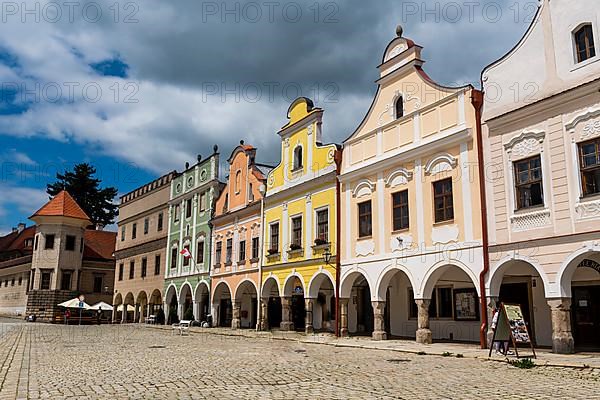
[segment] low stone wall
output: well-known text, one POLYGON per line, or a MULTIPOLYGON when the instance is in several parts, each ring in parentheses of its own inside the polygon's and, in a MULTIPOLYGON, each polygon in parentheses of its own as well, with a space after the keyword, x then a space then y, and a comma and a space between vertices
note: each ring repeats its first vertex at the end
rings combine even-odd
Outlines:
POLYGON ((48 290, 37 290, 29 292, 28 297, 26 315, 35 314, 39 322, 53 322, 56 315, 57 316, 62 316, 64 310, 56 305, 58 304, 71 299, 77 296, 77 293, 72 291, 48 290))

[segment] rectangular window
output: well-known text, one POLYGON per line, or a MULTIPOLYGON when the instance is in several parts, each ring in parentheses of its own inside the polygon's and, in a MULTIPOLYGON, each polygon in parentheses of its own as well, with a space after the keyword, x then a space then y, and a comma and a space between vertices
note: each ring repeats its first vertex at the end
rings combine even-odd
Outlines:
POLYGON ((15 284, 15 278, 13 277, 11 281, 11 286, 14 286, 15 284))
POLYGON ((243 240, 239 242, 239 261, 244 261, 246 258, 246 242, 247 241, 243 240))
MULTIPOLYGON (((183 266, 186 267, 190 265, 190 258, 182 255, 183 259, 183 266)), ((184 246, 184 248, 185 250, 186 248, 189 253, 190 245, 188 244, 184 246)))
POLYGON ((134 279, 135 275, 135 263, 136 262, 132 261, 130 263, 129 275, 129 279, 134 279))
POLYGON ((132 228, 132 239, 136 239, 137 233, 137 223, 133 223, 132 228))
POLYGON ((600 139, 590 140, 579 144, 580 164, 580 170, 583 196, 586 196, 600 193, 600 139))
POLYGON ((328 211, 329 210, 326 209, 317 211, 317 239, 325 242, 329 242, 328 235, 328 211))
POLYGON ((514 163, 515 188, 517 204, 517 209, 524 209, 537 206, 543 206, 543 187, 542 178, 541 159, 539 155, 530 158, 518 161, 514 163))
POLYGON ((40 287, 41 290, 49 290, 50 288, 51 272, 44 272, 44 270, 41 274, 41 278, 40 287))
POLYGON ((273 253, 278 253, 279 251, 279 223, 274 223, 270 225, 270 252, 273 253))
POLYGON ((593 34, 592 25, 588 24, 582 27, 574 34, 575 38, 575 42, 578 62, 582 62, 595 56, 595 51, 593 34))
POLYGON ((452 288, 448 287, 437 288, 438 310, 438 318, 453 318, 453 309, 452 288))
POLYGON ((186 219, 191 217, 192 213, 192 200, 191 198, 186 200, 186 211, 185 209, 186 215, 186 219))
POLYGON ((61 290, 71 290, 71 279, 72 275, 70 271, 62 271, 61 282, 61 290))
POLYGON ((175 247, 171 249, 171 264, 170 262, 171 269, 173 269, 177 267, 178 251, 177 247, 175 247))
POLYGON ((18 285, 21 286, 22 284, 22 277, 19 277, 18 280, 18 285))
POLYGON ((359 233, 360 238, 364 237, 368 237, 372 235, 372 214, 371 201, 369 200, 358 204, 359 233))
POLYGON ((157 231, 162 231, 163 227, 163 214, 161 211, 158 215, 157 227, 157 231))
POLYGON ((180 220, 180 205, 178 204, 174 206, 174 221, 177 222, 180 220))
POLYGON ((408 193, 408 189, 403 191, 392 194, 393 223, 393 230, 396 231, 410 228, 409 227, 409 216, 408 193))
POLYGON ((53 249, 54 247, 55 235, 53 234, 48 234, 46 235, 45 236, 45 249, 53 249))
POLYGON ((119 266, 118 276, 118 280, 121 281, 123 280, 124 270, 124 265, 122 262, 119 266))
POLYGON ((252 259, 258 259, 259 255, 259 237, 256 237, 252 238, 252 259))
POLYGON ((155 257, 154 275, 160 275, 161 265, 161 258, 160 254, 156 254, 155 257))
POLYGON ((201 264, 204 262, 204 241, 202 240, 197 242, 197 250, 196 263, 201 264))
POLYGON ((94 276, 93 289, 94 293, 102 293, 103 281, 103 277, 100 275, 96 275, 98 276, 94 276))
POLYGON ((84 247, 84 240, 82 236, 80 239, 80 252, 83 253, 84 247))
POLYGON ((199 202, 199 211, 202 212, 206 210, 206 192, 204 192, 200 195, 199 202))
POLYGON ((34 250, 37 250, 38 248, 38 239, 39 235, 35 235, 34 242, 34 250))
POLYGON ((453 207, 452 178, 448 178, 433 183, 434 199, 434 205, 435 221, 436 223, 454 220, 453 207))
POLYGON ((66 251, 74 251, 75 249, 76 237, 71 235, 66 235, 65 248, 66 251))
POLYGON ((230 239, 227 239, 226 244, 226 263, 228 263, 228 264, 232 262, 232 249, 233 245, 231 237, 230 239))
POLYGON ((416 302, 414 298, 414 293, 411 287, 408 290, 408 294, 409 314, 409 318, 418 318, 418 308, 416 302))
POLYGON ((220 264, 221 260, 222 252, 222 241, 220 241, 216 243, 215 256, 215 264, 220 264))
POLYGON ((149 218, 145 218, 144 221, 144 233, 145 235, 148 234, 149 230, 149 218))
POLYGON ((302 216, 292 217, 292 246, 299 248, 302 246, 302 216))
POLYGON ((141 273, 141 277, 143 278, 147 276, 147 258, 142 258, 141 273))
POLYGON ((124 241, 125 240, 126 232, 126 227, 124 226, 122 226, 121 231, 121 241, 124 241))

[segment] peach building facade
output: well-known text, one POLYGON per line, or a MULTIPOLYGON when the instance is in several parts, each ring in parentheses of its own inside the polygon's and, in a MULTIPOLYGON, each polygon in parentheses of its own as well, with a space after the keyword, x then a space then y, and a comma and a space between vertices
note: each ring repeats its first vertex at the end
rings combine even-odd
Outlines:
POLYGON ((485 161, 487 168, 486 179, 490 244, 490 272, 486 278, 486 290, 490 306, 497 300, 521 304, 530 333, 538 346, 552 346, 555 352, 568 353, 578 349, 600 349, 600 243, 598 236, 600 225, 600 83, 599 29, 600 13, 595 0, 571 2, 545 0, 540 2, 538 11, 528 31, 509 53, 483 70, 482 79, 486 100, 482 113, 485 161))
POLYGON ((229 173, 226 184, 216 202, 215 213, 211 223, 213 227, 212 265, 211 272, 211 298, 213 321, 214 326, 230 326, 235 329, 242 328, 256 328, 258 317, 259 266, 262 242, 261 221, 262 191, 264 192, 266 183, 265 174, 271 168, 256 164, 256 148, 241 141, 228 159, 229 173))
POLYGON ((482 236, 480 206, 480 181, 477 167, 476 104, 481 94, 470 86, 454 88, 441 86, 430 79, 422 69, 421 47, 404 37, 399 27, 398 34, 387 47, 379 69, 378 90, 367 114, 357 129, 344 143, 342 169, 339 178, 341 185, 342 234, 340 303, 341 304, 341 334, 367 334, 376 339, 395 337, 416 338, 420 342, 429 343, 434 339, 477 341, 479 337, 479 275, 483 268, 482 236))

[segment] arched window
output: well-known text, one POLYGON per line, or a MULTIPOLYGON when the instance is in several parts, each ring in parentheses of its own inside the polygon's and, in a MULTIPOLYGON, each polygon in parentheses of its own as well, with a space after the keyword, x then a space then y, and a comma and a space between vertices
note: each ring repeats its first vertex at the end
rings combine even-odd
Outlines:
POLYGON ((403 101, 403 97, 401 96, 399 96, 395 104, 395 113, 396 119, 403 117, 404 113, 403 101))
POLYGON ((241 172, 239 169, 236 173, 235 178, 235 192, 236 194, 240 192, 241 184, 241 172))
POLYGON ((582 62, 595 56, 595 51, 593 33, 591 24, 586 24, 577 29, 574 33, 574 38, 576 50, 576 55, 578 63, 582 62))
POLYGON ((293 170, 299 170, 303 168, 302 157, 302 148, 301 146, 297 146, 294 150, 293 170))

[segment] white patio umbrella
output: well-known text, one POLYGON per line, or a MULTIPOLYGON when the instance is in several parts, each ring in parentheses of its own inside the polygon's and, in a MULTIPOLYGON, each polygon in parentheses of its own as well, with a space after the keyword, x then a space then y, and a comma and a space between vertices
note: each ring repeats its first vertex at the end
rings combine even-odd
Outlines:
MULTIPOLYGON (((128 304, 127 307, 127 312, 133 312, 135 311, 135 307, 131 305, 128 304)), ((117 309, 118 312, 122 312, 123 310, 123 304, 122 304, 118 306, 117 309)))
MULTIPOLYGON (((59 304, 57 305, 59 306, 67 308, 74 308, 79 309, 80 307, 80 302, 79 298, 75 298, 70 300, 69 300, 59 304)), ((89 309, 90 306, 87 303, 83 302, 83 309, 89 309)))
POLYGON ((97 310, 101 309, 103 311, 111 311, 113 310, 113 306, 107 303, 101 301, 89 307, 90 310, 97 310))

